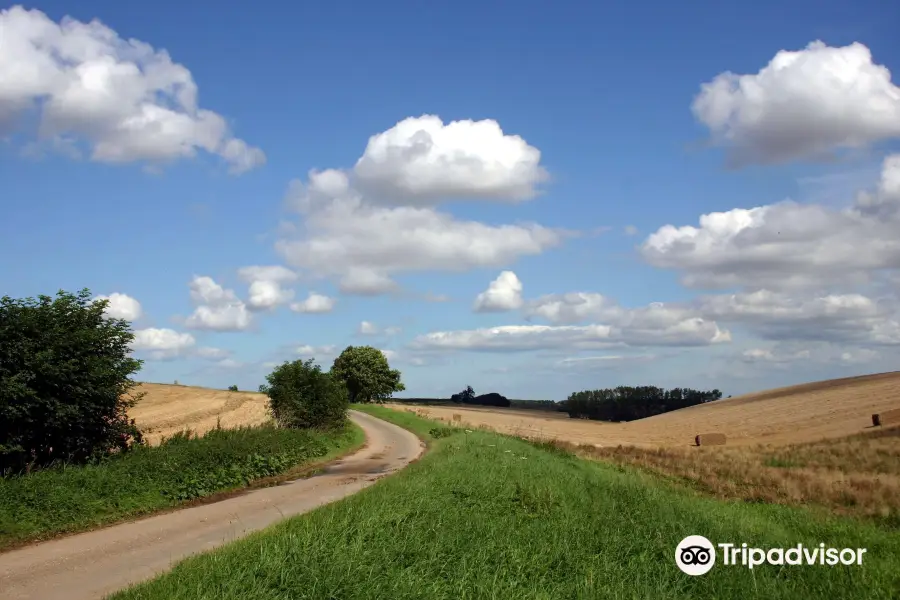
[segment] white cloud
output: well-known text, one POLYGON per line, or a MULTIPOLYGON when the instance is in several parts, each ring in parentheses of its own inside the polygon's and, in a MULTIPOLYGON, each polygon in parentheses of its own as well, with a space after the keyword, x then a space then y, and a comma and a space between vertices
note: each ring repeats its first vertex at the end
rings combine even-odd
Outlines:
POLYGON ((698 311, 706 317, 726 322, 747 324, 756 333, 765 339, 776 340, 801 340, 864 344, 891 345, 900 344, 900 320, 897 298, 885 298, 877 301, 858 293, 797 296, 765 290, 758 290, 754 292, 704 297, 696 302, 698 311))
MULTIPOLYGON (((481 267, 505 267, 521 257, 535 255, 557 246, 573 232, 527 223, 497 225, 461 220, 432 206, 447 194, 503 196, 511 197, 525 189, 513 180, 520 173, 514 169, 503 176, 509 139, 492 145, 477 138, 478 160, 461 150, 459 144, 468 144, 467 125, 454 128, 446 147, 424 157, 408 156, 396 149, 403 145, 397 129, 375 137, 355 170, 349 173, 336 169, 310 170, 307 183, 293 181, 284 203, 302 217, 296 227, 280 227, 276 249, 289 265, 308 272, 311 276, 336 280, 344 294, 377 295, 399 290, 393 276, 405 272, 439 271, 461 272, 481 267), (483 181, 470 175, 469 170, 490 170, 491 176, 483 181), (498 151, 502 155, 487 167, 476 164, 498 151), (385 198, 394 205, 385 207, 385 198)), ((480 125, 474 131, 489 131, 480 125)))
POLYGON ((843 343, 889 345, 900 344, 900 303, 895 296, 873 299, 858 293, 791 294, 762 289, 751 292, 705 296, 686 303, 652 303, 644 307, 634 308, 621 307, 609 298, 597 293, 578 292, 548 295, 527 302, 524 311, 527 318, 540 318, 553 324, 602 323, 627 330, 652 331, 673 327, 697 318, 727 325, 739 324, 764 339, 781 341, 790 340, 821 341, 843 343))
POLYGON ((375 324, 368 321, 362 321, 359 326, 357 332, 362 335, 374 335, 379 333, 379 330, 375 324))
POLYGON ((367 296, 371 296, 389 293, 397 290, 397 284, 389 277, 385 274, 370 269, 349 267, 344 275, 340 278, 339 285, 339 289, 342 293, 354 295, 367 296))
POLYGON ((628 225, 624 227, 624 233, 629 236, 633 236, 637 234, 638 230, 636 226, 630 225, 628 225))
POLYGON ((306 344, 297 347, 294 349, 294 353, 301 358, 312 358, 320 356, 331 356, 336 354, 336 345, 315 346, 306 344))
POLYGON ((405 207, 384 208, 368 204, 358 192, 346 187, 346 179, 340 173, 312 171, 309 186, 293 184, 289 193, 288 204, 300 211, 304 218, 299 238, 282 237, 276 244, 276 250, 292 266, 309 271, 315 276, 339 278, 342 292, 370 295, 392 291, 396 285, 390 276, 397 273, 434 270, 462 272, 473 268, 504 266, 523 256, 536 255, 560 244, 567 233, 533 224, 523 224, 494 226, 474 221, 463 221, 431 208, 405 207))
POLYGON ((499 312, 513 310, 521 308, 523 301, 522 296, 523 286, 516 274, 512 271, 502 271, 497 278, 490 283, 488 289, 477 296, 472 309, 477 312, 499 312))
POLYGON ((108 318, 117 319, 124 319, 129 321, 133 321, 139 318, 143 313, 140 303, 135 299, 125 294, 117 293, 113 293, 107 296, 105 295, 100 295, 94 298, 94 300, 109 300, 104 313, 108 318))
POLYGON ((394 336, 399 334, 402 332, 402 328, 398 326, 390 326, 383 329, 382 333, 387 336, 394 336))
POLYGON ((470 120, 453 121, 445 125, 439 117, 431 115, 406 118, 390 129, 371 137, 363 155, 353 168, 362 188, 372 189, 389 201, 435 202, 445 198, 485 198, 513 201, 532 199, 537 193, 536 186, 549 178, 540 164, 541 153, 518 136, 505 134, 495 120, 474 121, 470 120))
POLYGON ((842 352, 840 356, 840 361, 849 364, 866 364, 877 360, 880 358, 880 354, 876 351, 870 349, 860 348, 842 352))
POLYGON ((232 136, 224 117, 197 106, 197 86, 189 70, 182 65, 173 62, 165 50, 154 50, 149 44, 133 39, 123 39, 114 31, 96 20, 85 23, 67 17, 57 24, 40 11, 15 6, 0 13, 0 125, 28 124, 33 111, 38 113, 38 139, 49 148, 62 147, 69 153, 76 151, 79 142, 87 146, 92 160, 110 163, 142 161, 158 164, 177 159, 194 157, 199 149, 221 157, 234 173, 240 173, 265 163, 264 152, 232 136))
POLYGON ((567 324, 583 322, 607 317, 615 306, 615 302, 598 293, 578 292, 569 292, 571 293, 546 295, 530 301, 526 305, 524 311, 527 318, 538 317, 555 324, 567 324))
POLYGON ((255 281, 272 281, 282 283, 290 283, 295 281, 299 278, 296 273, 289 269, 279 265, 273 266, 249 266, 238 269, 238 276, 244 281, 248 283, 255 281))
POLYGON ((791 353, 780 353, 771 349, 759 348, 753 348, 744 351, 741 355, 741 359, 745 362, 752 363, 788 363, 800 360, 806 360, 810 358, 810 353, 807 349, 791 353))
POLYGON ((292 311, 301 313, 318 314, 331 312, 336 304, 336 299, 313 292, 310 292, 307 298, 301 302, 291 303, 290 308, 292 311))
POLYGON ((231 355, 231 351, 213 347, 199 347, 192 353, 197 356, 209 360, 223 360, 227 358, 231 355))
POLYGON ((617 346, 696 346, 727 342, 731 339, 730 333, 719 328, 716 323, 699 318, 693 318, 655 328, 629 327, 617 327, 595 324, 580 326, 516 325, 468 330, 434 332, 416 337, 411 344, 413 348, 428 350, 521 351, 551 349, 596 349, 617 346))
POLYGON ((735 287, 780 289, 866 283, 876 271, 900 268, 900 210, 900 155, 891 155, 884 161, 880 181, 875 190, 859 194, 854 204, 841 211, 817 205, 802 205, 790 201, 748 209, 735 208, 730 211, 701 215, 699 227, 665 225, 647 238, 640 249, 644 259, 655 266, 682 271, 685 286, 701 288, 722 288, 735 287))
POLYGON ((257 310, 269 310, 288 302, 294 297, 294 291, 281 287, 285 283, 290 283, 297 280, 297 274, 283 266, 251 266, 238 269, 238 275, 242 280, 250 283, 249 288, 248 307, 257 310))
POLYGON ((240 331, 249 328, 252 322, 251 315, 243 301, 237 298, 233 291, 224 288, 215 282, 212 278, 204 276, 195 276, 190 285, 190 294, 193 301, 199 305, 185 323, 188 328, 222 331, 240 331))
POLYGON ((196 343, 192 335, 185 333, 181 333, 165 328, 147 328, 134 331, 134 339, 131 346, 134 351, 147 353, 152 360, 166 360, 180 356, 189 351, 196 343))
POLYGON ((394 361, 398 359, 400 355, 396 351, 388 349, 379 349, 388 361, 394 361))
POLYGON ((693 114, 710 129, 714 140, 727 146, 731 164, 770 163, 805 157, 822 158, 835 149, 863 147, 877 141, 900 136, 900 89, 892 83, 890 71, 884 66, 874 64, 868 47, 858 43, 842 47, 830 47, 817 40, 800 51, 781 51, 756 74, 739 75, 729 72, 722 73, 704 85, 692 105, 693 114))
POLYGON ((604 369, 615 369, 629 364, 647 362, 655 359, 657 355, 649 354, 638 354, 636 355, 609 355, 568 357, 558 361, 554 364, 555 368, 576 371, 592 371, 604 369))

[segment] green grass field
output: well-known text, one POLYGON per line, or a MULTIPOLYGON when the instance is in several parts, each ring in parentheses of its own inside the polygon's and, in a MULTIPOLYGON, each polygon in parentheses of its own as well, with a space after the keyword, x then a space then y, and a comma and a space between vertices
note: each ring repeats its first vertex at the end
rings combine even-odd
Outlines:
POLYGON ((306 432, 265 426, 232 430, 213 430, 201 437, 175 436, 158 447, 144 447, 95 465, 53 468, 18 477, 0 478, 0 549, 61 534, 85 530, 174 507, 190 501, 220 496, 236 489, 265 484, 361 446, 365 442, 362 429, 349 423, 345 430, 331 433, 306 432))
MULTIPOLYGON (((370 598, 374 599, 461 598, 557 599, 562 598, 897 598, 900 593, 900 537, 896 532, 847 518, 816 515, 801 508, 717 501, 632 468, 588 461, 499 434, 460 431, 431 439, 429 453, 408 468, 351 497, 291 519, 218 550, 183 561, 172 572, 113 596, 116 600, 235 599, 244 600, 370 598), (726 541, 766 548, 817 544, 868 549, 863 566, 738 567, 717 565, 706 575, 691 577, 678 570, 674 562, 675 545, 689 534, 702 534, 717 543, 726 541)), ((365 411, 409 428, 422 436, 447 431, 442 425, 379 407, 366 407, 365 411)))

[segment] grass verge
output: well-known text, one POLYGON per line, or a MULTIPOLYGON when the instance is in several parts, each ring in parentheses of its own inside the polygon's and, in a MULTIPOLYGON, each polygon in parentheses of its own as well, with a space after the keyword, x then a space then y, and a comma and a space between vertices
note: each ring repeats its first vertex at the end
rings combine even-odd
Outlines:
POLYGON ((235 429, 215 429, 199 437, 188 434, 175 435, 156 447, 142 447, 94 465, 51 468, 23 476, 0 479, 0 550, 7 550, 23 544, 108 525, 125 520, 191 504, 221 499, 249 488, 270 485, 286 478, 301 476, 322 463, 362 446, 365 441, 364 432, 350 422, 344 430, 326 433, 283 429, 268 425, 235 429))
POLYGON ((857 520, 817 515, 796 507, 718 501, 634 468, 579 459, 552 446, 481 431, 429 434, 447 428, 408 413, 387 414, 382 407, 365 407, 365 411, 431 437, 431 450, 408 468, 351 497, 286 521, 215 551, 182 561, 168 574, 112 596, 114 600, 261 600, 345 598, 551 599, 560 598, 828 598, 896 598, 900 590, 900 539, 890 532, 857 520), (696 578, 683 574, 674 563, 675 547, 685 536, 701 534, 717 543, 730 542, 764 548, 820 545, 868 549, 861 566, 759 566, 754 569, 717 564, 708 574, 696 578))

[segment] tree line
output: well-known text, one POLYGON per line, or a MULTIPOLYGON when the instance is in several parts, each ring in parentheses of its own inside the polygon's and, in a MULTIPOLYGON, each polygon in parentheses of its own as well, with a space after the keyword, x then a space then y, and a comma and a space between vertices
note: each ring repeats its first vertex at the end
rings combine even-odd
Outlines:
POLYGON ((582 391, 574 393, 561 403, 560 409, 568 413, 570 417, 609 421, 630 421, 649 417, 667 412, 722 399, 722 392, 717 389, 706 391, 683 388, 665 389, 653 386, 642 386, 636 387, 620 386, 615 388, 582 391))

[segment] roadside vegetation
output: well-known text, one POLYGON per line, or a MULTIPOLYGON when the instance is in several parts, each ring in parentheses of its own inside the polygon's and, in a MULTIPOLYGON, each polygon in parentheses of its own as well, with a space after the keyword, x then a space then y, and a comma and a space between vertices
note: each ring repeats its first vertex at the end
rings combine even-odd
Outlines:
POLYGON ((757 503, 723 502, 639 469, 578 458, 550 444, 529 442, 485 431, 450 428, 409 413, 366 405, 360 409, 408 428, 429 440, 430 450, 410 467, 346 499, 284 522, 218 550, 183 561, 168 574, 112 596, 115 600, 341 598, 670 598, 895 598, 900 587, 900 535, 867 522, 813 513, 800 508, 757 503), (685 536, 699 533, 714 541, 764 547, 819 546, 868 548, 863 566, 739 567, 719 565, 702 577, 687 577, 674 563, 675 547, 685 536))
POLYGON ((27 475, 0 479, 0 550, 23 543, 89 529, 183 505, 191 501, 221 499, 228 493, 249 487, 258 487, 301 476, 319 464, 362 445, 365 436, 356 426, 329 432, 296 430, 266 426, 228 430, 215 429, 198 438, 187 433, 171 437, 158 446, 142 446, 122 455, 86 465, 50 467, 27 475))
POLYGON ((61 290, 56 297, 0 298, 0 549, 71 532, 80 531, 194 502, 219 498, 241 489, 266 485, 310 471, 318 463, 363 446, 363 431, 350 423, 347 414, 350 389, 359 400, 379 400, 402 386, 399 371, 391 370, 383 354, 371 347, 347 348, 335 363, 338 368, 326 373, 313 360, 285 362, 268 375, 260 390, 268 395, 272 422, 263 426, 233 430, 215 429, 200 437, 186 431, 166 439, 158 446, 149 446, 128 411, 142 398, 132 377, 143 363, 130 355, 134 335, 129 321, 107 316, 108 300, 94 299, 86 288, 75 295, 61 290))

